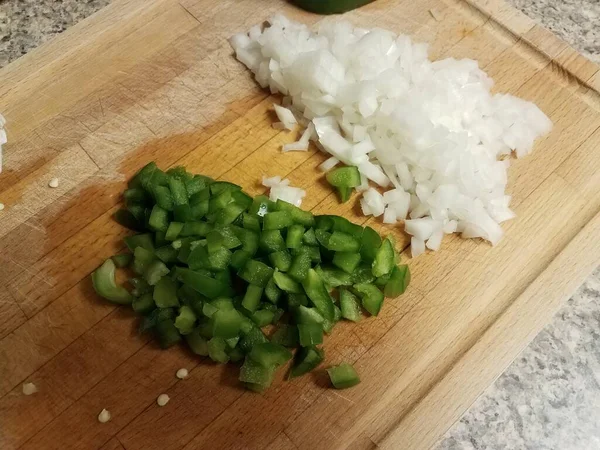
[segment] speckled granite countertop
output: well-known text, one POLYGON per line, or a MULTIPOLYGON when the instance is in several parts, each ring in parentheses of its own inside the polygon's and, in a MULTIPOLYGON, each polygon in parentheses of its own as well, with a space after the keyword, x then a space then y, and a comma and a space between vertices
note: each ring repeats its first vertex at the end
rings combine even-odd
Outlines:
MULTIPOLYGON (((505 449, 584 450, 600 449, 600 268, 584 284, 562 309, 554 319, 446 435, 438 445, 437 450, 505 449)), ((0 0, 0 68, 106 5, 111 0, 0 0)), ((551 30, 595 62, 600 63, 600 0, 508 0, 516 7, 551 30)))

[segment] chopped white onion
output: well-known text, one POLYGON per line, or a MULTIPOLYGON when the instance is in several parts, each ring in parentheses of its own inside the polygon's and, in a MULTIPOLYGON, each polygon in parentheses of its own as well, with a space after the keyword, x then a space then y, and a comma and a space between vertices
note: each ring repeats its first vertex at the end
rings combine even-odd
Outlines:
MULTIPOLYGON (((356 28, 346 22, 326 22, 314 33, 305 25, 276 14, 267 27, 255 26, 245 35, 236 35, 229 39, 238 60, 252 70, 260 86, 285 95, 281 105, 274 106, 279 120, 274 127, 290 129, 299 124, 306 129, 299 141, 283 145, 283 151, 307 150, 309 140, 332 157, 319 167, 326 172, 340 162, 358 167, 362 182, 357 190, 364 192, 360 207, 366 215, 383 216, 388 224, 409 217, 405 224, 406 231, 414 236, 413 255, 440 248, 444 233, 460 232, 463 237, 486 239, 495 245, 504 234, 499 224, 515 216, 509 207, 510 197, 505 194, 509 160, 498 160, 513 153, 520 158, 532 151, 534 140, 550 131, 553 124, 536 105, 510 95, 490 93, 493 82, 474 60, 448 58, 436 61, 428 60, 426 44, 413 43, 409 37, 377 28, 371 30, 356 28), (398 192, 385 197, 368 187, 367 179, 383 188, 398 192)), ((272 186, 271 195, 297 199, 299 193, 272 186)), ((435 9, 430 12, 438 21, 444 16, 435 9)))
POLYGON ((337 165, 340 161, 336 158, 335 157, 331 157, 329 158, 319 165, 318 169, 324 172, 327 172, 337 165))
POLYGON ((280 178, 280 176, 268 177, 263 176, 262 185, 270 188, 270 192, 269 197, 271 201, 276 201, 280 199, 299 207, 301 204, 303 199, 306 195, 306 191, 299 188, 290 186, 289 180, 280 178))
POLYGON ((277 116, 281 123, 283 123, 284 127, 289 130, 292 130, 297 123, 297 121, 294 115, 290 109, 274 104, 274 108, 277 116))
POLYGON ((189 373, 187 369, 185 368, 180 368, 176 373, 176 377, 179 379, 186 379, 189 373))

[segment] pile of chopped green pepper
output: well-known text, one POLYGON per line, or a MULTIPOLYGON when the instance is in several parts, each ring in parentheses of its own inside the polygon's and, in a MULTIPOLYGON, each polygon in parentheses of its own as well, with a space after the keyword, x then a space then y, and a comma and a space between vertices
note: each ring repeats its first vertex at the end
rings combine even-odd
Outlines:
MULTIPOLYGON (((297 377, 314 369, 324 361, 323 340, 341 318, 356 322, 361 319, 363 309, 373 316, 379 314, 385 296, 396 297, 404 292, 410 280, 409 266, 397 264, 399 257, 390 238, 383 239, 372 228, 359 226, 339 216, 317 216, 280 200, 273 202, 264 196, 250 197, 238 185, 188 173, 184 168, 177 167, 164 172, 152 162, 141 169, 129 183, 124 195, 125 208, 116 212, 115 219, 138 233, 124 238, 129 251, 106 260, 92 275, 93 286, 99 295, 116 304, 128 304, 142 317, 140 330, 153 332, 164 349, 185 340, 192 352, 220 363, 243 361, 239 379, 251 390, 262 391, 270 385, 278 368, 293 359, 288 377, 297 377), (131 291, 115 283, 116 268, 128 268, 133 275, 129 280, 131 291)), ((330 370, 334 387, 343 389, 359 382, 350 365, 344 365, 330 370)), ((347 170, 327 176, 333 183, 350 188, 357 183, 356 175, 347 170)))

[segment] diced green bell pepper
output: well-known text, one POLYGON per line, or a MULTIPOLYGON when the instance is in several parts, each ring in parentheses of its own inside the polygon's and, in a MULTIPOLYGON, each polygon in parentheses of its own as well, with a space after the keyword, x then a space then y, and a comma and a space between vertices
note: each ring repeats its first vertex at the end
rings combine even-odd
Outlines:
POLYGON ((396 297, 404 293, 410 282, 411 276, 409 267, 406 265, 401 265, 399 266, 395 266, 391 273, 390 279, 389 279, 384 288, 384 295, 387 297, 396 297))
POLYGON ((372 272, 375 277, 380 277, 389 273, 390 273, 395 266, 395 251, 392 242, 388 239, 384 239, 381 245, 375 254, 375 258, 372 264, 372 272))
POLYGON ((354 285, 355 292, 358 292, 361 297, 362 307, 372 315, 377 316, 383 304, 384 296, 380 289, 376 286, 372 284, 363 283, 354 285))
POLYGON ((289 378, 294 378, 305 374, 313 370, 321 364, 324 359, 324 351, 318 347, 310 346, 299 348, 294 359, 294 363, 291 369, 289 378))
POLYGON ((352 321, 357 322, 361 319, 361 312, 359 299, 355 295, 349 291, 345 289, 340 289, 340 301, 341 313, 344 318, 352 321))
POLYGON ((343 363, 338 366, 334 366, 328 369, 327 370, 331 381, 333 385, 336 389, 343 389, 351 387, 356 385, 360 383, 360 379, 355 369, 349 363, 343 363))
POLYGON ((92 280, 95 291, 101 296, 113 303, 120 304, 131 304, 134 298, 125 288, 116 284, 115 277, 115 264, 112 259, 108 259, 97 269, 92 274, 92 280))

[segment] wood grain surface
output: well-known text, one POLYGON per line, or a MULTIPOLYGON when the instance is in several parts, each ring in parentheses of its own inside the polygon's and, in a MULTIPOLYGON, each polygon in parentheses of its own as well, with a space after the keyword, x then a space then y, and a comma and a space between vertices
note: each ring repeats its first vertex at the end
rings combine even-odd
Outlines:
POLYGON ((353 202, 340 206, 315 167, 325 158, 318 151, 281 153, 280 146, 297 136, 271 128, 273 98, 257 87, 248 72, 233 57, 226 38, 264 20, 277 11, 310 24, 329 19, 299 11, 283 0, 115 0, 111 5, 0 71, 0 108, 7 120, 9 143, 5 149, 5 170, 0 176, 0 201, 7 206, 0 216, 0 449, 322 449, 347 448, 428 449, 541 329, 561 303, 600 262, 600 69, 519 12, 496 0, 379 0, 344 16, 358 26, 381 26, 429 43, 431 57, 475 58, 496 82, 496 88, 536 102, 554 121, 554 131, 538 142, 532 155, 511 165, 509 189, 518 218, 505 225, 506 235, 498 247, 454 237, 446 240, 441 251, 409 261, 414 281, 405 296, 387 301, 379 317, 352 324, 342 323, 324 343, 328 364, 351 361, 361 374, 362 384, 343 393, 329 389, 322 372, 286 383, 280 379, 262 396, 240 389, 236 370, 199 360, 180 347, 161 352, 147 337, 138 335, 132 312, 103 303, 93 292, 88 274, 120 247, 125 231, 112 220, 127 178, 152 159, 164 168, 181 163, 192 171, 242 184, 252 195, 263 191, 258 182, 263 175, 283 175, 308 191, 304 206, 320 213, 336 213, 396 235, 400 246, 409 242, 397 229, 358 215, 353 202), (113 419, 104 425, 95 419, 102 408, 110 409, 113 419), (20 385, 32 381, 40 392, 24 397, 20 385), (170 394, 171 403, 160 409, 154 401, 160 393, 170 394), (174 374, 181 366, 190 369, 190 378, 179 381, 174 374), (57 176, 60 186, 51 190, 46 183, 57 176))

